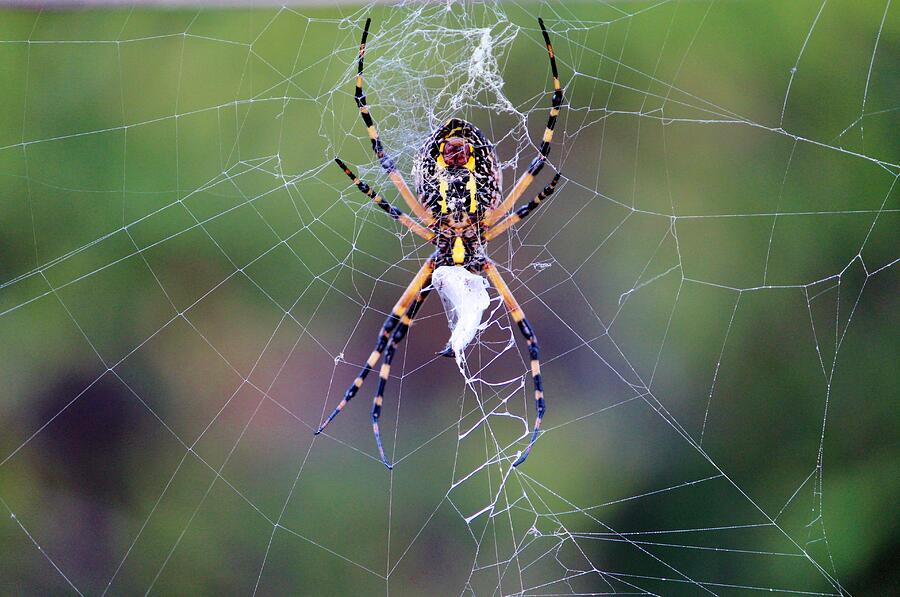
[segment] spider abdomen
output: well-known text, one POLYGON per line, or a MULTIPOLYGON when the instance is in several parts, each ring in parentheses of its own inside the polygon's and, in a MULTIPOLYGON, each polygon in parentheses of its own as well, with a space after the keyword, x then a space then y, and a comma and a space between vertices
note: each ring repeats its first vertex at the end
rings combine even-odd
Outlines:
POLYGON ((498 158, 494 147, 477 127, 461 119, 453 118, 433 132, 417 153, 415 164, 416 191, 424 206, 430 210, 439 227, 463 228, 477 226, 486 211, 500 203, 502 176, 498 158))

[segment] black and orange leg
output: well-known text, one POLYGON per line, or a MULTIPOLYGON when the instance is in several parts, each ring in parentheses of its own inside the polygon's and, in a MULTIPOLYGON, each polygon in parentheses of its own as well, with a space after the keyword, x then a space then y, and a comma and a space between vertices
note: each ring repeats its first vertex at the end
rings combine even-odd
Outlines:
POLYGON ((504 215, 509 212, 543 167, 549 154, 554 130, 560 111, 563 100, 563 93, 561 87, 556 60, 549 36, 542 19, 538 20, 549 56, 554 88, 549 116, 538 154, 531 162, 528 169, 517 181, 508 196, 502 201, 500 205, 486 215, 484 223, 489 226, 494 224, 504 215))
POLYGON ((430 241, 434 239, 435 235, 432 231, 424 227, 404 213, 383 199, 383 197, 379 194, 347 167, 341 159, 335 158, 336 163, 353 182, 360 191, 372 199, 374 203, 388 214, 393 219, 399 221, 415 233, 426 240, 430 241))
POLYGON ((522 206, 489 229, 484 235, 484 240, 489 241, 496 237, 503 232, 526 217, 540 206, 542 202, 553 194, 560 178, 560 174, 557 172, 551 182, 533 199, 527 204, 522 206))
POLYGON ((378 387, 375 395, 371 414, 374 435, 379 454, 383 462, 388 469, 392 469, 393 465, 386 458, 380 433, 379 421, 382 408, 384 394, 396 348, 404 338, 421 305, 432 289, 429 277, 424 286, 400 322, 393 334, 384 354, 383 362, 380 370, 378 387))
POLYGON ((513 464, 515 468, 526 460, 540 432, 542 421, 546 408, 543 390, 539 356, 540 350, 536 337, 520 306, 494 264, 489 261, 484 264, 483 270, 492 284, 501 296, 507 308, 526 340, 530 358, 530 366, 534 384, 536 415, 533 431, 528 445, 513 464))
POLYGON ((385 151, 373 119, 370 113, 363 90, 363 75, 365 50, 371 19, 367 18, 360 44, 358 59, 358 74, 356 79, 355 100, 362 118, 367 128, 367 132, 372 144, 372 148, 384 170, 388 173, 390 178, 413 213, 428 226, 434 221, 430 213, 421 203, 413 193, 397 169, 394 161, 385 151))
POLYGON ((383 325, 374 349, 354 381, 346 391, 344 396, 337 406, 320 426, 314 434, 319 435, 335 417, 342 411, 363 385, 365 379, 381 358, 395 330, 422 290, 429 282, 435 265, 433 256, 421 268, 394 306, 383 325))

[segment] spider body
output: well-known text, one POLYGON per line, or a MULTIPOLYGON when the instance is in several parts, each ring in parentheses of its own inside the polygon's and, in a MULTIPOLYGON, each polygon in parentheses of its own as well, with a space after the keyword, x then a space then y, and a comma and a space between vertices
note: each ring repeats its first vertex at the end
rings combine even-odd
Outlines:
POLYGON ((460 265, 479 272, 486 256, 481 238, 483 232, 481 223, 486 213, 501 201, 502 171, 494 147, 476 126, 454 117, 435 130, 416 155, 414 170, 417 195, 434 220, 430 227, 436 235, 437 265, 460 265))
POLYGON ((477 127, 459 118, 452 118, 432 133, 417 153, 414 166, 416 194, 412 192, 381 142, 362 89, 365 47, 371 21, 367 18, 359 50, 355 98, 377 158, 417 220, 393 206, 349 169, 338 157, 334 160, 357 187, 393 218, 436 247, 394 306, 383 325, 374 349, 341 401, 315 432, 318 436, 356 394, 380 359, 379 382, 372 408, 373 431, 382 462, 392 468, 384 453, 379 426, 384 393, 396 347, 404 338, 421 305, 430 292, 432 272, 439 266, 465 267, 471 272, 485 275, 498 292, 527 343, 533 381, 537 414, 529 443, 512 465, 517 467, 527 458, 539 434, 545 408, 538 344, 531 325, 497 268, 487 255, 485 244, 527 216, 552 194, 560 178, 559 173, 528 203, 509 213, 546 163, 555 126, 563 99, 554 53, 543 21, 538 19, 549 57, 554 89, 548 122, 536 156, 505 197, 502 192, 502 176, 499 159, 494 147, 477 127))

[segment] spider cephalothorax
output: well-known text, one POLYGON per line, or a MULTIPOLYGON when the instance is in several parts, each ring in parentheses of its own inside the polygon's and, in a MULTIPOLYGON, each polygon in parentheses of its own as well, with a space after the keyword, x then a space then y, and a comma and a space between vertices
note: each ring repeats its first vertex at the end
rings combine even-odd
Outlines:
POLYGON ((397 344, 402 341, 421 305, 431 290, 432 273, 439 266, 464 267, 470 271, 485 275, 498 292, 527 342, 535 393, 536 419, 530 441, 512 465, 517 466, 527 458, 539 434, 545 408, 537 339, 520 306, 485 250, 486 243, 526 217, 553 193, 560 178, 558 173, 530 202, 509 213, 546 163, 555 126, 563 99, 554 53, 542 20, 538 19, 549 57, 554 89, 548 122, 537 155, 506 196, 502 195, 502 180, 500 164, 494 147, 476 126, 454 117, 431 134, 415 157, 416 195, 411 191, 392 159, 385 152, 362 91, 364 53, 371 20, 367 19, 360 44, 355 98, 376 156, 418 221, 393 206, 353 173, 339 158, 335 160, 357 187, 393 218, 436 246, 436 251, 427 260, 395 305, 383 326, 374 350, 338 405, 317 430, 318 435, 356 394, 367 376, 382 358, 378 388, 373 401, 372 417, 374 434, 381 459, 388 468, 393 468, 385 456, 379 429, 379 421, 384 393, 397 344))

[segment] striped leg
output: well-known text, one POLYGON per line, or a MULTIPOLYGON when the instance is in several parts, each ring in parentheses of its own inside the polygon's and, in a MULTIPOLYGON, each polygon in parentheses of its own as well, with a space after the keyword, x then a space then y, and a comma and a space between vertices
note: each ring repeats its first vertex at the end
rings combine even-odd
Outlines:
POLYGON ((524 205, 498 223, 487 231, 484 236, 484 241, 489 241, 496 237, 510 227, 522 220, 541 205, 541 202, 553 194, 560 177, 558 172, 549 184, 533 199, 528 204, 524 205))
POLYGON ((400 210, 393 206, 382 198, 379 194, 366 183, 357 177, 339 158, 335 158, 336 163, 353 182, 357 186, 360 191, 372 199, 374 203, 387 213, 390 217, 402 223, 415 233, 426 240, 431 241, 436 236, 433 232, 422 226, 400 210))
POLYGON ((344 397, 314 434, 319 435, 327 426, 344 408, 362 386, 365 379, 380 359, 394 331, 421 290, 429 281, 435 266, 434 259, 430 257, 416 275, 394 306, 390 315, 386 318, 374 350, 370 355, 362 369, 354 381, 345 393, 344 397))
POLYGON ((399 325, 394 332, 385 352, 380 372, 378 388, 373 401, 372 413, 372 423, 375 440, 382 461, 389 470, 394 466, 387 460, 384 450, 380 433, 379 422, 385 389, 388 380, 393 357, 397 346, 404 338, 421 305, 431 291, 430 280, 430 275, 429 278, 404 317, 400 321, 399 325))
POLYGON ((367 128, 368 135, 371 141, 373 149, 384 170, 388 172, 390 178, 413 213, 428 226, 433 222, 433 218, 413 193, 397 169, 395 163, 391 157, 386 154, 366 102, 366 97, 362 90, 365 47, 370 25, 371 19, 367 17, 361 41, 358 58, 358 74, 356 79, 355 98, 360 114, 367 128))
POLYGON ((543 417, 546 409, 542 383, 539 355, 540 352, 536 337, 520 306, 492 262, 488 261, 484 266, 484 271, 492 284, 500 294, 506 306, 527 342, 535 393, 535 404, 537 412, 532 435, 528 445, 513 464, 516 468, 526 460, 539 434, 543 417))
POLYGON ((548 121, 539 149, 539 153, 532 161, 527 171, 518 179, 510 193, 499 206, 486 215, 484 223, 489 226, 495 223, 504 215, 509 212, 543 167, 550 150, 550 146, 555 126, 563 100, 563 94, 559 78, 556 60, 550 40, 542 19, 538 20, 548 52, 552 72, 554 91, 548 121))

